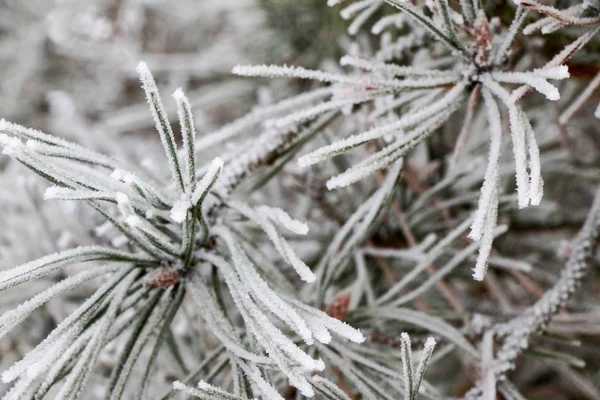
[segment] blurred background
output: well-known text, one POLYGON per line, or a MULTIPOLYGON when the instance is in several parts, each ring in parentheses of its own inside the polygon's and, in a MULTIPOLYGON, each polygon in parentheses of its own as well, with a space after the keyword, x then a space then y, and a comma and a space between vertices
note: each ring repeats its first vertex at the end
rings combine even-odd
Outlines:
POLYGON ((291 63, 312 66, 338 52, 335 30, 341 23, 339 17, 320 0, 296 2, 287 0, 239 0, 232 2, 211 0, 166 2, 153 0, 97 1, 21 1, 7 0, 0 2, 0 107, 4 118, 67 136, 60 122, 70 120, 71 130, 94 128, 103 134, 128 134, 142 129, 150 122, 143 111, 138 122, 131 106, 141 103, 142 97, 134 67, 141 60, 145 60, 161 85, 169 89, 181 86, 191 94, 193 106, 206 117, 207 129, 251 109, 256 92, 251 82, 240 83, 229 73, 234 65, 249 63, 291 63))
MULTIPOLYGON (((172 122, 176 120, 176 109, 168 94, 182 86, 192 105, 199 138, 246 114, 258 105, 270 104, 302 91, 309 82, 293 80, 259 80, 234 77, 230 71, 236 64, 293 64, 309 68, 326 67, 337 62, 352 40, 346 35, 348 23, 339 17, 339 7, 329 8, 324 0, 92 0, 82 1, 0 0, 0 117, 30 127, 72 140, 152 170, 154 157, 162 151, 135 69, 141 59, 147 62, 156 79, 172 122)), ((537 249, 521 257, 559 272, 563 262, 557 255, 556 243, 564 243, 563 258, 568 254, 568 241, 586 216, 592 184, 598 183, 597 168, 574 168, 598 163, 598 122, 584 119, 563 137, 571 138, 573 169, 548 170, 546 207, 511 216, 512 233, 498 244, 504 252, 520 259, 519 250, 537 249), (583 177, 581 186, 573 176, 583 177)), ((44 186, 32 175, 0 154, 0 269, 58 250, 94 241, 89 226, 96 226, 91 212, 65 203, 42 202, 44 186)), ((596 267, 584 291, 596 295, 579 299, 582 309, 556 319, 552 326, 556 336, 543 338, 540 347, 560 347, 578 358, 567 359, 551 354, 528 358, 519 370, 515 381, 531 399, 596 399, 600 382, 600 315, 596 315, 598 308, 598 271, 596 267), (584 346, 574 350, 562 335, 584 338, 584 346), (550 369, 544 365, 554 358, 557 363, 550 369), (580 358, 588 363, 580 366, 580 358)), ((50 328, 69 312, 50 303, 35 321, 28 320, 16 335, 0 342, 0 370, 14 361, 47 334, 50 328), (45 329, 27 329, 45 320, 45 329)), ((445 382, 444 392, 460 395, 471 385, 457 363, 453 368, 437 369, 432 382, 445 382)), ((13 307, 40 290, 34 284, 0 302, 0 311, 13 307)), ((455 284, 474 298, 484 297, 484 289, 464 279, 455 284)), ((562 47, 561 38, 544 44, 543 49, 562 47)), ((513 287, 508 299, 516 304, 521 292, 513 287)), ((590 77, 590 72, 583 68, 574 71, 574 76, 590 77)), ((483 301, 478 311, 493 312, 493 307, 483 301)), ((542 135, 560 136, 555 125, 542 135)), ((357 37, 363 47, 369 47, 369 38, 357 37)), ((503 11, 503 0, 493 6, 503 11)))

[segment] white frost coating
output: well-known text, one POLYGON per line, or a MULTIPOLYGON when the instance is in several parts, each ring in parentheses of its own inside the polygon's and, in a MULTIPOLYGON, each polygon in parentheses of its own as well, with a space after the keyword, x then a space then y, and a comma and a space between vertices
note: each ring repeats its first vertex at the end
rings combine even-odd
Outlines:
POLYGON ((186 192, 192 192, 195 188, 196 178, 195 176, 196 170, 195 139, 196 133, 194 125, 194 120, 191 108, 191 104, 181 88, 178 88, 172 95, 177 105, 177 111, 183 144, 183 151, 185 156, 186 174, 185 184, 186 192))
POLYGON ((181 87, 179 87, 173 92, 172 96, 176 101, 180 102, 184 100, 185 96, 183 91, 181 87))
POLYGON ((185 199, 181 199, 176 201, 170 211, 170 217, 173 221, 177 223, 181 223, 185 220, 188 210, 191 206, 190 200, 185 199))
POLYGON ((29 148, 35 151, 36 150, 38 150, 43 146, 42 143, 36 140, 34 140, 30 139, 26 141, 25 145, 29 148))
POLYGON ((200 199, 204 197, 214 184, 220 173, 223 168, 224 163, 222 159, 217 156, 212 162, 208 170, 196 187, 196 189, 192 195, 191 201, 193 205, 196 205, 200 199))
POLYGON ((0 144, 4 145, 8 144, 12 137, 9 136, 5 134, 0 134, 0 144))
POLYGON ((546 96, 546 98, 552 101, 556 101, 560 99, 560 94, 557 88, 543 79, 533 78, 529 79, 520 80, 516 79, 512 81, 515 83, 524 83, 530 85, 538 91, 546 96))
POLYGON ((137 69, 146 97, 151 112, 164 149, 166 154, 173 179, 180 193, 184 193, 184 187, 176 151, 176 145, 172 129, 167 118, 167 114, 164 109, 155 81, 146 63, 142 61, 138 64, 137 69))
POLYGON ((138 227, 142 224, 142 220, 139 216, 135 215, 130 215, 125 220, 128 225, 132 227, 138 227))
POLYGON ((251 368, 241 362, 239 365, 244 372, 252 379, 259 389, 268 400, 284 400, 282 396, 263 378, 257 368, 251 368))
POLYGON ((5 335, 24 320, 34 311, 57 295, 63 292, 81 284, 86 281, 115 270, 115 267, 100 267, 94 269, 88 270, 67 278, 66 278, 26 301, 19 306, 11 310, 6 312, 0 316, 0 339, 5 335))
POLYGON ((100 246, 87 246, 66 250, 58 253, 50 254, 27 263, 6 270, 0 271, 0 290, 4 290, 24 282, 44 276, 63 266, 88 260, 107 258, 109 256, 122 256, 124 253, 104 248, 100 246))
POLYGON ((504 102, 508 109, 509 119, 515 164, 518 205, 519 208, 524 208, 528 206, 530 202, 529 193, 529 174, 527 170, 526 140, 525 135, 525 129, 522 123, 519 106, 514 103, 507 91, 491 78, 490 74, 485 74, 482 80, 484 85, 504 102))
POLYGON ((201 390, 205 389, 200 387, 197 389, 188 386, 179 381, 174 381, 173 384, 173 388, 176 390, 181 391, 191 396, 194 396, 200 398, 206 398, 207 394, 201 390))
POLYGON ((406 400, 410 400, 413 398, 414 388, 414 384, 413 379, 414 377, 412 369, 413 369, 412 351, 411 346, 411 341, 409 336, 406 332, 402 332, 400 336, 401 345, 400 352, 402 364, 403 377, 405 394, 404 399, 406 400))
POLYGON ((378 1, 376 0, 360 0, 349 5, 340 11, 340 16, 344 19, 350 19, 353 15, 366 8, 370 6, 373 3, 378 1))
MULTIPOLYGON (((326 378, 318 375, 314 375, 310 378, 314 386, 319 389, 319 391, 323 393, 323 397, 328 399, 343 400, 352 400, 349 396, 334 383, 326 378)), ((363 396, 367 394, 363 392, 363 396)))
MULTIPOLYGON (((240 278, 253 294, 252 297, 259 302, 282 321, 295 331, 308 345, 313 344, 313 340, 311 331, 305 322, 295 310, 288 304, 284 302, 278 294, 274 292, 256 271, 253 265, 234 238, 230 231, 221 227, 215 227, 214 232, 222 237, 225 241, 232 255, 233 264, 240 278)), ((217 265, 221 265, 225 268, 229 268, 225 260, 220 259, 214 256, 201 253, 201 256, 217 265)))
POLYGON ((280 208, 264 206, 258 206, 257 210, 277 224, 285 228, 294 233, 301 235, 306 235, 309 230, 308 224, 293 218, 290 215, 280 208))
POLYGON ((207 290, 198 275, 193 274, 186 285, 192 298, 198 306, 206 310, 201 315, 208 325, 209 329, 218 337, 226 348, 236 356, 249 361, 260 363, 272 364, 274 362, 268 358, 254 354, 246 350, 238 337, 234 333, 234 329, 220 309, 215 300, 207 290))
POLYGON ((233 68, 232 73, 236 75, 254 77, 259 77, 278 78, 282 77, 293 78, 310 79, 325 82, 335 82, 352 84, 356 85, 357 81, 356 77, 350 77, 339 74, 331 73, 315 70, 309 70, 301 67, 269 65, 238 65, 233 68))
MULTIPOLYGON (((557 54, 546 64, 546 68, 560 65, 573 54, 583 47, 594 35, 600 31, 600 27, 596 28, 588 31, 581 35, 575 40, 565 47, 557 54)), ((518 100, 528 92, 529 88, 527 85, 524 85, 513 91, 512 96, 514 99, 518 100)))
POLYGON ((306 167, 325 160, 336 155, 367 142, 418 124, 448 108, 453 103, 463 94, 465 87, 465 83, 459 83, 446 93, 442 99, 420 110, 406 114, 394 123, 375 128, 364 132, 357 135, 353 135, 318 149, 299 158, 297 163, 302 167, 306 167))
POLYGON ((137 229, 143 233, 143 236, 150 237, 152 242, 154 242, 156 247, 160 246, 163 251, 172 254, 176 254, 179 250, 177 246, 172 243, 172 238, 154 226, 137 215, 133 209, 128 209, 124 208, 122 211, 126 218, 125 219, 126 224, 133 228, 137 229))
POLYGON ((444 76, 458 80, 459 76, 455 73, 451 71, 434 70, 416 66, 402 66, 394 64, 390 64, 379 61, 370 60, 362 58, 345 55, 340 60, 340 65, 345 66, 352 66, 363 70, 372 71, 380 71, 399 76, 413 75, 414 76, 444 76))
POLYGON ((496 383, 496 378, 494 368, 494 330, 489 330, 485 331, 481 344, 481 359, 480 366, 483 383, 482 400, 495 400, 497 391, 496 383))
POLYGON ((392 162, 391 158, 385 157, 375 162, 359 166, 355 166, 331 178, 325 183, 328 190, 349 186, 351 184, 363 179, 378 170, 384 168, 392 162))
POLYGON ((130 172, 126 172, 123 176, 122 178, 123 182, 130 185, 134 183, 136 180, 136 175, 130 172))
POLYGON ((255 127, 266 120, 275 118, 289 112, 293 112, 298 109, 304 108, 318 100, 328 97, 332 94, 332 88, 328 87, 315 89, 288 99, 282 100, 270 105, 256 108, 244 116, 203 137, 196 144, 197 148, 209 147, 221 142, 225 141, 255 127))
POLYGON ((173 382, 173 388, 176 390, 182 391, 187 394, 204 399, 232 399, 234 398, 231 393, 226 392, 226 391, 203 380, 200 380, 197 385, 197 389, 188 386, 178 381, 173 382))
POLYGON ((11 156, 13 157, 18 155, 20 150, 23 145, 22 141, 17 138, 9 136, 2 134, 0 137, 0 142, 4 147, 2 151, 3 155, 11 156))
MULTIPOLYGON (((545 17, 547 18, 543 18, 524 27, 522 31, 524 35, 530 35, 535 32, 541 29, 547 28, 549 26, 553 25, 556 20, 555 20, 551 17, 545 17)), ((541 32, 544 33, 546 32, 541 32)))
POLYGON ((53 199, 60 193, 60 189, 64 189, 63 188, 56 186, 51 186, 46 189, 44 193, 44 200, 53 199))
MULTIPOLYGON (((38 376, 51 366, 62 354, 66 349, 69 343, 73 341, 78 333, 79 333, 81 328, 79 328, 64 335, 64 337, 57 340, 54 347, 50 349, 42 356, 34 360, 26 367, 25 371, 27 378, 35 378, 38 376)), ((2 373, 2 378, 5 383, 15 379, 24 372, 17 369, 11 370, 12 368, 2 373), (8 381, 4 379, 9 379, 8 381)))
POLYGON ((282 238, 271 224, 263 216, 264 222, 260 223, 268 236, 284 259, 293 267, 303 281, 310 283, 314 282, 316 280, 316 276, 304 262, 298 258, 289 243, 282 238))
POLYGON ((118 236, 117 236, 111 240, 111 245, 116 248, 120 248, 124 246, 129 242, 129 238, 128 238, 124 235, 120 235, 118 236))
POLYGON ((278 129, 283 129, 289 126, 294 126, 314 118, 331 110, 338 110, 344 107, 362 103, 371 100, 382 93, 377 91, 371 91, 370 93, 355 95, 329 101, 323 102, 314 106, 297 111, 283 117, 277 119, 269 120, 265 123, 266 127, 274 127, 278 129))
POLYGON ((101 353, 105 343, 109 332, 120 308, 133 282, 137 276, 137 272, 134 274, 130 274, 121 281, 118 287, 115 288, 114 295, 102 318, 95 322, 74 341, 61 356, 46 375, 46 383, 49 377, 53 383, 60 371, 56 371, 54 367, 61 364, 69 359, 76 358, 77 351, 72 351, 72 349, 82 348, 85 342, 85 349, 80 353, 77 361, 73 367, 70 374, 66 378, 60 390, 56 395, 56 399, 64 399, 76 389, 85 387, 89 379, 92 372, 90 366, 98 357, 101 353))
POLYGON ((122 192, 118 192, 115 194, 115 198, 117 201, 118 208, 122 215, 122 216, 126 217, 130 215, 134 215, 136 213, 135 212, 128 196, 122 192))
POLYGON ((427 338, 419 363, 415 371, 414 369, 410 336, 405 332, 403 332, 400 337, 401 341, 401 357, 403 369, 403 374, 405 394, 405 400, 409 400, 418 398, 419 389, 426 369, 434 349, 436 342, 432 337, 427 338))
MULTIPOLYGON (((215 387, 214 386, 208 383, 203 380, 200 380, 197 385, 199 389, 201 389, 205 390, 211 388, 215 387)), ((181 383, 177 381, 173 383, 175 387, 175 383, 181 383)))
POLYGON ((305 321, 308 327, 311 331, 316 340, 321 343, 326 344, 330 343, 332 339, 331 335, 323 323, 317 318, 313 316, 309 315, 305 315, 305 321))
POLYGON ((196 206, 200 200, 204 198, 213 187, 224 165, 222 158, 217 157, 212 162, 208 170, 196 187, 190 199, 184 194, 181 199, 175 202, 170 212, 170 217, 174 222, 181 223, 185 220, 188 210, 192 207, 196 206))
POLYGON ((389 26, 392 25, 397 28, 402 28, 405 22, 405 15, 401 13, 397 13, 399 14, 394 14, 385 16, 381 18, 373 25, 371 29, 371 33, 377 35, 383 32, 384 29, 389 26))
POLYGON ((263 230, 274 245, 278 253, 283 257, 286 262, 292 266, 301 279, 309 283, 316 281, 316 276, 304 262, 299 259, 289 244, 279 233, 270 220, 261 213, 254 212, 251 208, 241 203, 236 203, 236 208, 244 215, 258 224, 263 230))
POLYGON ((63 187, 56 186, 52 186, 47 188, 44 194, 44 200, 56 199, 69 200, 104 199, 102 200, 113 199, 116 195, 112 192, 101 191, 91 190, 75 190, 63 187))
POLYGON ((319 367, 318 362, 305 353, 297 346, 276 327, 272 323, 258 307, 250 295, 248 285, 240 281, 241 278, 236 275, 229 263, 219 257, 204 254, 204 258, 217 266, 227 282, 231 295, 237 307, 241 314, 248 329, 285 374, 287 375, 291 382, 295 374, 294 370, 287 367, 287 362, 283 361, 288 357, 296 363, 306 372, 314 370, 319 367))
MULTIPOLYGON (((93 301, 98 301, 98 296, 97 292, 89 298, 75 312, 71 314, 65 319, 39 344, 32 350, 26 354, 24 358, 14 364, 7 370, 2 373, 2 380, 5 382, 10 382, 25 373, 30 377, 35 377, 47 369, 66 349, 81 333, 87 321, 80 319, 82 309, 87 309, 93 301)), ((104 283, 103 288, 108 284, 104 283)))
POLYGON ((503 60, 507 58, 514 42, 515 37, 519 32, 522 25, 528 13, 523 10, 519 8, 515 15, 513 20, 500 45, 496 49, 492 64, 498 65, 496 64, 503 62, 503 60))
POLYGON ((411 344, 410 337, 407 332, 402 332, 401 335, 401 339, 408 343, 410 349, 410 346, 411 348, 410 342, 411 344))
POLYGON ((353 21, 348 28, 348 33, 351 35, 356 35, 368 19, 378 10, 382 3, 380 0, 365 0, 368 6, 361 12, 355 17, 353 21))
POLYGON ((424 347, 423 351, 427 353, 431 353, 433 350, 436 344, 436 340, 432 337, 428 337, 424 345, 424 347))
POLYGON ((362 334, 361 331, 337 319, 333 318, 324 312, 320 310, 307 306, 297 300, 287 299, 293 304, 300 309, 318 319, 322 323, 325 328, 353 342, 358 343, 363 343, 366 339, 362 334))
POLYGON ((491 75, 493 79, 499 82, 512 83, 517 83, 526 84, 534 88, 539 92, 545 95, 550 100, 555 101, 560 99, 560 94, 557 88, 551 84, 543 77, 532 72, 493 72, 491 75))
POLYGON ((437 87, 456 81, 456 78, 452 76, 432 77, 428 79, 418 80, 403 80, 383 79, 371 76, 365 79, 360 77, 326 72, 315 70, 309 70, 301 67, 281 66, 269 65, 247 66, 238 65, 231 71, 235 74, 243 76, 259 76, 273 78, 282 77, 293 78, 310 79, 325 82, 332 82, 348 84, 354 87, 370 87, 394 89, 420 88, 437 87))
POLYGON ((272 323, 251 298, 246 287, 241 282, 234 272, 230 270, 230 267, 220 268, 226 280, 232 297, 244 319, 245 323, 256 339, 274 359, 277 364, 290 379, 295 375, 294 371, 286 367, 287 363, 284 359, 287 357, 294 362, 305 372, 320 370, 322 363, 314 359, 302 350, 278 329, 272 323), (274 355, 281 352, 285 353, 284 357, 274 355))
POLYGON ((483 280, 488 268, 488 259, 491 251, 494 238, 494 228, 496 227, 498 210, 497 191, 498 190, 495 186, 493 195, 491 196, 497 198, 491 205, 486 217, 486 221, 483 234, 481 238, 481 243, 475 267, 473 270, 473 279, 479 281, 483 280))
POLYGON ((418 394, 419 390, 425 371, 433 353, 436 343, 435 339, 429 336, 424 345, 420 360, 415 372, 414 383, 414 399, 418 398, 418 394))
POLYGON ((488 165, 486 170, 483 184, 481 188, 481 193, 477 210, 468 237, 474 240, 480 240, 484 229, 486 219, 493 204, 499 200, 493 195, 497 193, 499 170, 499 165, 502 136, 502 132, 500 114, 496 103, 488 89, 483 89, 483 95, 487 111, 488 124, 490 129, 490 147, 488 159, 488 165))
MULTIPOLYGON (((560 99, 560 94, 557 88, 548 82, 546 79, 561 80, 569 78, 570 74, 566 65, 551 66, 546 67, 527 72, 494 72, 490 75, 498 82, 516 83, 520 83, 528 85, 534 88, 538 91, 546 96, 550 100, 555 101, 560 99)), ((512 96, 520 96, 519 91, 515 91, 512 96)))
POLYGON ((115 197, 118 203, 121 204, 128 204, 129 202, 129 198, 126 194, 121 192, 117 192, 115 195, 115 197))
POLYGON ((533 74, 546 79, 560 80, 569 79, 570 75, 568 68, 568 66, 564 65, 557 66, 552 66, 544 68, 536 69, 533 70, 532 73, 533 74))
POLYGON ((522 114, 523 123, 525 126, 526 139, 529 158, 530 181, 529 194, 531 205, 537 206, 541 202, 543 195, 543 179, 541 173, 541 169, 540 152, 536 141, 534 132, 524 112, 522 114))
POLYGON ((378 170, 387 167, 406 154, 444 123, 456 109, 461 102, 457 101, 443 112, 427 121, 398 141, 373 154, 342 173, 330 178, 326 183, 326 187, 330 190, 341 187, 345 187, 362 179, 378 170))
POLYGON ((111 174, 111 178, 112 178, 118 181, 122 181, 126 172, 121 169, 115 169, 111 174))

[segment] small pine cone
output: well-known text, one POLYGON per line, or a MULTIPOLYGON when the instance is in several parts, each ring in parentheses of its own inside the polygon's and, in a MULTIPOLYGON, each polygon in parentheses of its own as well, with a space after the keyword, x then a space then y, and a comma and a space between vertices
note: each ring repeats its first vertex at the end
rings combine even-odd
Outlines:
POLYGON ((350 298, 350 293, 346 292, 339 292, 334 298, 331 304, 327 307, 326 311, 328 315, 339 320, 343 320, 349 308, 350 298))
POLYGON ((153 270, 147 274, 145 281, 145 285, 150 286, 154 286, 163 288, 167 288, 172 286, 180 282, 181 278, 180 272, 176 269, 171 267, 160 267, 153 270))

